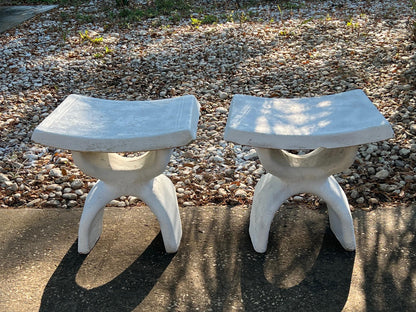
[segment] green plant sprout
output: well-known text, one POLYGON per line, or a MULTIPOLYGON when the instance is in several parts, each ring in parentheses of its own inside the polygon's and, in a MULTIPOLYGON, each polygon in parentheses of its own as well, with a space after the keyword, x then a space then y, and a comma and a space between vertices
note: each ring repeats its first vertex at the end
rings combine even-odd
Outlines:
POLYGON ((88 33, 88 29, 87 31, 86 29, 84 33, 80 32, 79 33, 81 41, 82 42, 87 41, 94 44, 98 44, 102 42, 103 40, 104 39, 100 36, 101 37, 94 37, 96 38, 91 37, 88 33))
POLYGON ((280 19, 283 24, 283 12, 279 5, 277 3, 277 7, 279 11, 280 15, 280 19))
POLYGON ((351 27, 352 29, 359 28, 360 26, 358 22, 354 23, 353 24, 353 20, 351 17, 350 21, 347 22, 347 27, 351 27))
POLYGON ((249 18, 248 17, 243 10, 240 14, 240 19, 239 17, 240 23, 242 23, 247 22, 249 18))
POLYGON ((112 54, 113 52, 113 50, 109 48, 107 47, 109 46, 106 46, 104 51, 103 53, 99 52, 98 52, 94 54, 94 58, 102 58, 106 55, 108 54, 112 54))
POLYGON ((227 22, 234 23, 234 11, 231 11, 227 16, 227 22))
POLYGON ((214 24, 218 22, 218 20, 217 16, 213 15, 205 15, 201 22, 203 23, 201 24, 214 24))
POLYGON ((202 21, 196 18, 191 17, 191 25, 197 28, 199 28, 199 27, 202 23, 202 21))

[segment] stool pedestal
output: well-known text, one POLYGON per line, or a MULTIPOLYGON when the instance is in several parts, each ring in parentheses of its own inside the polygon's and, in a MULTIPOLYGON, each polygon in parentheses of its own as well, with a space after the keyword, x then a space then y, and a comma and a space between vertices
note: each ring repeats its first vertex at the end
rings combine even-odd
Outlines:
POLYGON ((141 199, 151 210, 156 216, 159 222, 166 251, 170 253, 176 252, 180 243, 182 232, 177 200, 174 186, 170 179, 162 174, 170 159, 171 149, 151 151, 139 157, 123 157, 114 153, 86 152, 73 152, 73 158, 76 165, 87 174, 100 179, 88 194, 84 207, 79 226, 78 251, 83 254, 89 253, 96 243, 102 232, 104 207, 110 201, 123 195, 132 195, 141 199))
POLYGON ((255 148, 264 167, 269 173, 263 176, 258 183, 255 189, 250 219, 250 225, 249 232, 254 248, 258 252, 266 252, 270 226, 275 214, 286 199, 293 195, 300 193, 311 193, 319 196, 327 203, 329 219, 331 229, 343 247, 347 250, 355 250, 355 239, 353 223, 346 195, 332 174, 345 170, 352 164, 358 146, 330 149, 319 148, 308 154, 300 156, 282 150, 255 148))
POLYGON ((298 193, 314 193, 327 202, 330 227, 346 251, 356 249, 353 224, 346 196, 340 186, 332 175, 348 168, 352 164, 358 145, 384 140, 394 136, 391 126, 361 89, 342 93, 310 98, 265 98, 243 95, 235 95, 231 104, 224 135, 225 139, 236 143, 255 147, 262 163, 268 174, 262 177, 255 189, 250 221, 250 234, 255 250, 259 252, 265 252, 271 223, 275 213, 287 198, 298 193), (313 152, 302 156, 291 154, 286 150, 313 150, 313 152))
POLYGON ((134 195, 148 205, 159 221, 166 251, 170 253, 177 251, 182 233, 175 188, 172 182, 162 174, 168 164, 172 148, 185 145, 195 139, 199 117, 200 105, 194 96, 188 95, 170 99, 143 101, 131 101, 109 100, 71 94, 33 131, 32 140, 45 145, 71 150, 75 162, 84 173, 100 179, 87 196, 79 227, 79 253, 89 253, 102 233, 104 207, 110 201, 123 195, 134 195), (123 157, 117 154, 121 152, 141 152, 150 151, 139 157, 123 157))

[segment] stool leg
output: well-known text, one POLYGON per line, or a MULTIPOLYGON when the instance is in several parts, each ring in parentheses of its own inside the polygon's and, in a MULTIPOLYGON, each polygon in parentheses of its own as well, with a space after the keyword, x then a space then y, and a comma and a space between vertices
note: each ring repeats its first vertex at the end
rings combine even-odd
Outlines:
POLYGON ((264 175, 263 175, 256 186, 254 194, 250 218, 249 234, 254 248, 258 253, 264 253, 267 248, 268 238, 271 224, 275 214, 286 199, 292 195, 296 191, 291 188, 291 186, 273 175, 269 173, 264 175))
POLYGON ((169 178, 162 174, 161 174, 140 187, 136 192, 138 197, 146 203, 146 204, 156 216, 159 222, 165 247, 167 253, 173 253, 178 250, 182 234, 182 230, 175 188, 173 184, 169 178))
POLYGON ((83 210, 79 226, 78 241, 78 252, 82 254, 87 254, 94 246, 102 233, 104 208, 106 204, 112 200, 121 196, 117 189, 109 185, 102 181, 98 181, 88 194, 83 210))
POLYGON ((353 222, 346 196, 341 187, 333 176, 331 176, 323 180, 309 180, 294 182, 286 182, 270 174, 266 174, 260 180, 256 186, 254 194, 252 208, 250 218, 250 223, 249 232, 254 249, 260 253, 266 252, 270 226, 275 214, 286 199, 295 194, 302 192, 315 194, 320 197, 327 203, 330 227, 344 249, 351 251, 355 250, 356 246, 353 222))
POLYGON ((352 251, 356 249, 356 245, 353 222, 347 198, 341 187, 333 176, 329 176, 324 183, 317 184, 314 193, 322 198, 327 203, 330 226, 331 229, 345 250, 352 251))
POLYGON ((81 218, 79 230, 79 253, 88 253, 93 247, 100 236, 102 229, 103 209, 108 202, 123 195, 136 195, 146 203, 159 220, 166 251, 170 253, 177 252, 182 234, 181 224, 175 188, 170 179, 161 173, 167 165, 170 159, 171 149, 167 149, 151 151, 141 156, 133 158, 126 158, 114 153, 90 152, 79 152, 73 151, 73 157, 77 165, 87 174, 100 178, 100 180, 88 195, 81 218))

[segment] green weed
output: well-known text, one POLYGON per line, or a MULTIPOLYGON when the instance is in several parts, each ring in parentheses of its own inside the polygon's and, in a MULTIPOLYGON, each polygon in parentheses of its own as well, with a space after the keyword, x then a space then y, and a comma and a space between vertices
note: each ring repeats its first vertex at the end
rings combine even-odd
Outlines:
POLYGON ((202 24, 213 24, 218 22, 218 17, 214 15, 205 15, 202 20, 201 19, 202 24))
POLYGON ((360 27, 359 23, 358 22, 354 23, 352 17, 347 23, 346 25, 352 29, 356 29, 360 27))
POLYGON ((196 18, 191 17, 191 25, 197 28, 199 28, 199 27, 202 23, 202 21, 196 18))
POLYGON ((226 18, 227 22, 234 23, 234 11, 232 11, 226 15, 226 18))
POLYGON ((206 15, 201 19, 191 17, 191 25, 197 28, 201 25, 213 24, 218 22, 218 18, 216 16, 212 15, 206 15))
POLYGON ((277 7, 279 11, 280 17, 280 21, 283 22, 283 12, 279 5, 277 3, 277 7))
POLYGON ((103 52, 98 52, 94 54, 94 58, 102 58, 106 55, 114 53, 112 52, 114 51, 106 46, 103 52))
POLYGON ((249 11, 240 11, 238 12, 232 11, 224 16, 227 22, 234 23, 234 22, 245 23, 250 21, 252 16, 254 15, 253 12, 249 11))
POLYGON ((103 40, 104 39, 100 36, 101 37, 91 37, 86 29, 84 33, 80 32, 79 31, 80 40, 81 42, 85 42, 85 41, 89 42, 93 44, 98 44, 102 42, 103 40))

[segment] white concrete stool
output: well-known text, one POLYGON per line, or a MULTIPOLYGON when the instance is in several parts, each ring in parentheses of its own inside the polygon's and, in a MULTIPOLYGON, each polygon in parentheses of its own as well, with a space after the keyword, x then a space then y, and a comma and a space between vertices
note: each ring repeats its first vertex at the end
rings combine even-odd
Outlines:
POLYGON ((123 195, 133 195, 143 200, 157 217, 160 225, 166 251, 170 253, 176 252, 179 247, 182 231, 175 188, 172 182, 163 173, 169 161, 172 148, 185 145, 195 138, 199 116, 199 104, 194 96, 190 95, 171 99, 148 101, 114 101, 75 95, 70 95, 33 131, 32 140, 45 145, 71 150, 75 163, 87 174, 100 179, 89 193, 85 203, 79 226, 78 253, 89 253, 101 235, 104 207, 110 201, 123 195), (116 152, 137 152, 139 151, 149 151, 140 157, 122 157, 116 152))
POLYGON ((360 89, 339 94, 312 98, 285 99, 271 98, 260 98, 251 96, 235 95, 232 102, 224 136, 226 140, 255 147, 261 162, 268 173, 261 178, 255 189, 250 219, 249 233, 255 250, 259 252, 265 252, 271 223, 275 214, 283 202, 289 197, 298 193, 312 193, 319 196, 326 201, 331 229, 345 250, 356 250, 353 222, 345 193, 332 175, 348 168, 354 160, 358 145, 383 140, 393 137, 392 127, 360 89), (284 150, 314 149, 306 155, 296 155, 284 150))

